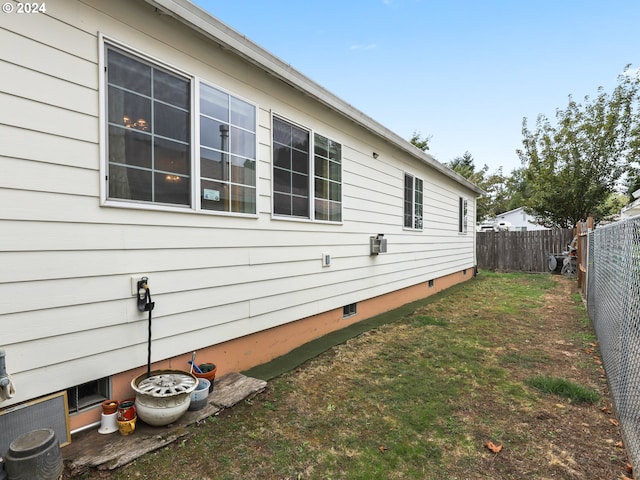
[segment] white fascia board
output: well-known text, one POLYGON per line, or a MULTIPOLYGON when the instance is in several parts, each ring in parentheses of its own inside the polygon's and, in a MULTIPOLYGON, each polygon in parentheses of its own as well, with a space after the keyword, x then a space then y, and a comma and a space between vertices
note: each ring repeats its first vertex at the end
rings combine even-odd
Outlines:
POLYGON ((188 0, 144 0, 163 13, 169 15, 223 47, 229 50, 333 110, 435 169, 478 194, 483 196, 486 192, 474 184, 436 160, 359 110, 339 98, 309 78, 230 27, 188 0))

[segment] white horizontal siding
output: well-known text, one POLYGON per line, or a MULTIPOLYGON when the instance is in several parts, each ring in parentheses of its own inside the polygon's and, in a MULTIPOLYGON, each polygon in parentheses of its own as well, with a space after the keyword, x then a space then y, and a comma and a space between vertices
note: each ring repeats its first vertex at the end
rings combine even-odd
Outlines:
POLYGON ((131 293, 131 277, 147 274, 155 303, 152 357, 154 362, 451 274, 473 265, 473 234, 458 234, 458 197, 469 198, 469 216, 474 212, 472 193, 452 180, 413 159, 281 82, 223 51, 142 2, 89 0, 60 3, 31 23, 0 15, 0 43, 13 46, 0 52, 0 230, 0 319, 8 366, 18 387, 16 402, 146 364, 147 321, 131 293), (168 211, 100 205, 100 179, 99 111, 98 33, 258 104, 257 159, 258 216, 252 217, 198 213, 186 208, 168 211), (340 142, 343 148, 343 221, 338 224, 271 218, 271 116, 273 112, 340 142), (424 231, 403 230, 403 192, 405 171, 424 180, 424 231), (383 232, 388 241, 388 254, 370 257, 368 237, 383 232), (322 267, 320 259, 323 251, 332 255, 332 266, 322 267))

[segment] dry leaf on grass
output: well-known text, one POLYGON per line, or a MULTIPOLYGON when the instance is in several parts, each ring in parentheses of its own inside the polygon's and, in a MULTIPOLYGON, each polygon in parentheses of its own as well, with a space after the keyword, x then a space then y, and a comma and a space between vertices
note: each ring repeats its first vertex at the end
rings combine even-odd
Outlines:
POLYGON ((503 450, 503 445, 497 445, 492 442, 493 441, 488 441, 485 445, 486 449, 487 448, 494 453, 498 453, 503 450))
POLYGON ((612 418, 610 418, 609 421, 611 424, 617 427, 619 426, 619 422, 616 420, 612 418))
POLYGON ((383 445, 380 445, 378 448, 379 452, 383 454, 390 449, 383 445))

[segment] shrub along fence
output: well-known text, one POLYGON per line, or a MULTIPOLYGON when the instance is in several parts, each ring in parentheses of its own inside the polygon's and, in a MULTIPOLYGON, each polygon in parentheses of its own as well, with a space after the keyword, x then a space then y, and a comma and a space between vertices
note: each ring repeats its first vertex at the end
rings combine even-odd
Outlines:
POLYGON ((496 271, 548 272, 549 254, 559 254, 566 251, 574 236, 572 229, 555 229, 553 230, 522 231, 514 232, 509 231, 493 232, 476 232, 476 251, 478 268, 496 271))

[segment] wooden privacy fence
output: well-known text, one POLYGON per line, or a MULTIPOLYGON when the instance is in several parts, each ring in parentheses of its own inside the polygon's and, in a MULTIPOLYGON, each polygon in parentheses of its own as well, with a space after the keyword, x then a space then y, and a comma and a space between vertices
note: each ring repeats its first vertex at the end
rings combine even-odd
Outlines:
POLYGON ((477 243, 476 247, 478 268, 482 269, 498 271, 549 272, 548 259, 550 254, 559 254, 566 251, 574 236, 572 229, 558 229, 554 230, 546 230, 515 232, 504 231, 498 232, 476 232, 477 243))

